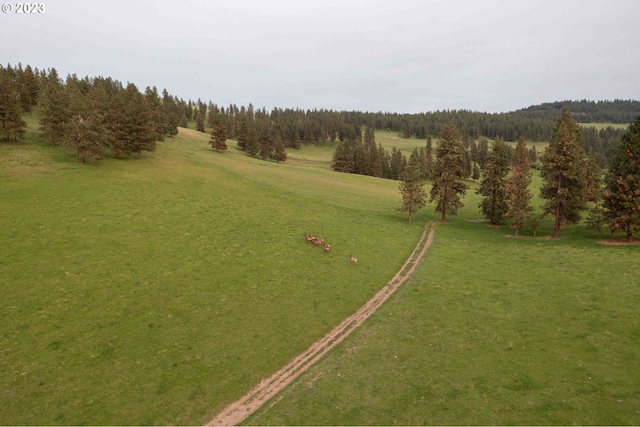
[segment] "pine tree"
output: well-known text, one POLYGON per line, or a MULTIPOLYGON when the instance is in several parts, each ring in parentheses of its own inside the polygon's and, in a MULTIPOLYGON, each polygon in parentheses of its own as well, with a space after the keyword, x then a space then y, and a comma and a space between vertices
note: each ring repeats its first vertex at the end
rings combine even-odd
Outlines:
POLYGON ((584 190, 585 186, 585 176, 584 172, 586 160, 584 152, 580 145, 582 141, 582 129, 571 116, 568 110, 564 108, 554 130, 550 143, 541 159, 542 163, 541 174, 543 184, 540 191, 541 197, 547 201, 544 207, 544 213, 555 216, 553 237, 557 239, 562 225, 575 223, 580 220, 580 211, 585 208, 584 190))
POLYGON ((46 83, 38 97, 40 109, 40 130, 44 138, 49 139, 53 147, 56 142, 64 137, 65 130, 70 117, 69 112, 69 97, 53 69, 48 78, 46 83))
POLYGON ((478 180, 481 176, 481 172, 479 167, 477 163, 475 161, 473 164, 472 174, 472 178, 474 181, 478 180))
POLYGON ((373 128, 367 126, 365 130, 364 139, 364 146, 367 154, 366 159, 367 157, 366 175, 377 177, 380 177, 382 174, 382 170, 381 163, 378 151, 375 142, 375 134, 373 128))
POLYGON ((18 81, 20 100, 23 112, 27 112, 31 113, 31 107, 37 105, 38 95, 40 89, 38 80, 33 71, 30 65, 27 65, 22 73, 20 73, 18 81))
POLYGON ((98 117, 91 115, 86 120, 78 115, 71 119, 67 126, 66 138, 64 144, 76 152, 77 159, 83 163, 85 163, 86 156, 94 159, 98 159, 102 158, 103 152, 103 143, 105 131, 101 124, 102 120, 98 117))
POLYGON ((16 140, 24 134, 26 130, 26 122, 22 119, 21 108, 17 92, 13 83, 7 73, 0 69, 0 139, 10 140, 11 139, 16 140))
POLYGON ((276 162, 282 162, 286 161, 287 155, 285 147, 281 137, 279 133, 277 133, 275 137, 274 143, 274 147, 273 158, 276 162))
POLYGON ((427 179, 431 179, 433 175, 433 154, 432 141, 431 137, 427 137, 426 142, 425 152, 426 162, 426 167, 427 179))
MULTIPOLYGON (((205 127, 206 109, 206 105, 200 102, 199 101, 197 112, 197 117, 195 118, 196 124, 196 130, 200 132, 205 132, 205 127)), ((226 129, 225 131, 225 136, 226 134, 226 129)))
POLYGON ((125 91, 127 101, 125 105, 126 107, 126 113, 129 117, 129 126, 131 149, 134 153, 137 153, 137 158, 140 159, 142 151, 155 151, 157 146, 156 141, 157 139, 156 126, 152 119, 152 113, 149 105, 146 101, 144 96, 133 83, 129 83, 125 91))
POLYGON ((216 114, 213 118, 213 125, 211 133, 211 138, 209 142, 213 149, 217 151, 223 151, 228 149, 226 144, 227 134, 223 118, 220 114, 216 114))
POLYGON ((266 119, 262 119, 259 124, 260 128, 258 134, 258 149, 257 154, 263 159, 269 159, 273 158, 274 146, 274 142, 271 123, 266 119))
POLYGON ((535 163, 538 161, 538 157, 535 145, 532 145, 530 150, 529 151, 529 160, 531 164, 535 163))
POLYGON ((507 145, 502 139, 497 137, 492 144, 492 148, 487 157, 483 172, 483 177, 475 194, 483 195, 483 199, 479 204, 480 211, 487 217, 492 225, 497 225, 501 224, 503 217, 507 210, 507 205, 505 199, 505 180, 509 170, 509 159, 507 149, 507 145))
POLYGON ((407 212, 409 216, 408 220, 411 224, 414 212, 415 213, 420 209, 425 206, 427 198, 427 194, 424 188, 424 182, 420 177, 420 165, 417 157, 412 155, 404 171, 402 179, 399 186, 399 189, 402 196, 402 206, 396 210, 403 212, 407 212))
POLYGON ((531 182, 532 176, 530 168, 529 155, 523 137, 519 137, 517 145, 511 163, 511 174, 507 178, 505 184, 505 198, 507 209, 505 216, 510 220, 511 225, 515 230, 515 235, 519 236, 519 230, 524 224, 529 214, 534 211, 530 203, 533 195, 528 188, 531 182))
POLYGON ((632 241, 633 233, 640 231, 640 114, 622 135, 621 140, 606 176, 606 185, 604 195, 604 206, 606 210, 606 215, 611 225, 611 230, 621 230, 626 232, 628 242, 632 241))
POLYGON ((351 150, 351 145, 347 141, 339 142, 334 151, 332 159, 332 168, 334 171, 346 173, 353 173, 354 169, 353 154, 351 150))
POLYGON ((154 88, 146 87, 144 96, 149 114, 154 141, 163 141, 166 127, 166 117, 163 104, 158 94, 156 86, 152 87, 154 88))
POLYGON ((128 128, 129 119, 126 112, 125 96, 124 92, 120 92, 111 98, 105 120, 105 126, 107 130, 107 144, 111 150, 114 158, 125 157, 130 155, 132 150, 128 128))
POLYGON ((487 139, 485 138, 481 138, 478 145, 477 161, 481 169, 484 169, 484 167, 488 154, 489 148, 489 144, 487 139))
POLYGON ((434 163, 434 179, 432 188, 430 194, 430 202, 436 201, 436 207, 435 211, 441 213, 441 221, 445 223, 447 214, 455 215, 458 209, 463 206, 461 198, 465 194, 468 187, 462 180, 466 173, 463 155, 462 151, 461 136, 456 126, 452 123, 448 123, 444 128, 436 146, 436 159, 434 163))

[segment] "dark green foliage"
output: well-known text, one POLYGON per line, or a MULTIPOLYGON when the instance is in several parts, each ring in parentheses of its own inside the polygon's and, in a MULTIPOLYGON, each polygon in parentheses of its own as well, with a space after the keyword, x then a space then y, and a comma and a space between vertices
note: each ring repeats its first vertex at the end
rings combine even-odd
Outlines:
POLYGON ((24 134, 26 130, 26 123, 21 116, 21 108, 17 92, 15 89, 15 85, 6 71, 0 69, 0 140, 16 140, 24 134))
POLYGON ((287 155, 284 144, 280 135, 276 133, 274 145, 273 159, 277 162, 282 162, 286 161, 287 157, 287 155))
POLYGON ((199 101, 197 111, 197 117, 195 118, 196 124, 196 130, 200 132, 204 132, 205 130, 206 107, 206 105, 199 101))
POLYGON ((529 151, 526 148, 524 138, 520 137, 519 139, 511 161, 511 174, 506 178, 504 191, 507 208, 505 215, 509 220, 511 225, 515 230, 515 235, 519 236, 519 230, 525 222, 528 215, 533 212, 533 207, 530 203, 533 195, 528 188, 531 182, 532 176, 530 165, 529 151))
POLYGON ((607 218, 613 231, 621 230, 627 234, 627 241, 631 241, 634 233, 640 231, 640 114, 623 134, 605 181, 604 203, 607 218))
POLYGON ((432 141, 431 137, 427 137, 426 142, 425 153, 425 157, 427 177, 428 179, 432 178, 433 174, 433 154, 432 141))
POLYGON ((31 107, 37 105, 38 97, 40 86, 37 78, 33 70, 30 65, 26 65, 24 71, 18 74, 18 89, 23 113, 24 112, 31 112, 31 107))
POLYGON ((529 159, 530 164, 536 163, 538 161, 538 157, 535 145, 532 145, 528 153, 529 159))
POLYGON ((473 176, 471 176, 474 181, 479 179, 481 175, 481 172, 479 167, 477 163, 475 161, 473 164, 472 175, 473 176))
POLYGON ((507 206, 505 198, 505 187, 506 177, 509 171, 509 157, 507 149, 507 144, 499 137, 492 143, 492 148, 486 159, 483 171, 483 177, 476 193, 483 196, 482 200, 479 204, 480 211, 487 217, 492 225, 497 225, 502 223, 503 217, 507 210, 507 206))
POLYGON ((167 117, 165 113, 163 103, 160 99, 156 87, 151 88, 147 87, 145 90, 145 99, 147 108, 149 112, 149 115, 154 141, 162 141, 164 138, 165 130, 167 127, 167 117))
POLYGON ((227 136, 226 129, 223 118, 220 114, 216 114, 213 116, 212 125, 211 138, 209 143, 217 152, 227 150, 226 140, 227 136))
POLYGON ((126 89, 112 97, 107 115, 105 119, 105 124, 108 131, 108 143, 115 158, 128 156, 136 152, 139 159, 142 151, 154 151, 156 147, 154 127, 145 97, 140 93, 134 84, 129 83, 126 89))
POLYGON ((354 156, 349 142, 345 141, 339 143, 336 148, 333 154, 332 161, 332 169, 337 172, 352 173, 354 172, 354 164, 353 160, 354 156))
POLYGON ((542 164, 541 173, 543 184, 540 191, 541 197, 547 201, 544 207, 544 212, 555 217, 553 238, 557 238, 562 225, 575 223, 580 220, 580 211, 585 208, 586 201, 584 192, 585 186, 585 175, 586 157, 580 145, 582 138, 582 129, 571 116, 567 110, 563 109, 561 116, 558 120, 550 143, 541 159, 542 164))
POLYGON ((264 119, 259 122, 258 140, 257 148, 258 146, 257 155, 264 159, 272 159, 274 151, 274 139, 272 129, 272 125, 270 121, 266 119, 264 119))
POLYGON ((460 133, 457 128, 453 123, 449 123, 445 127, 436 146, 436 160, 434 164, 434 179, 432 188, 430 194, 430 202, 436 202, 436 206, 435 211, 441 213, 441 221, 445 223, 447 215, 455 215, 458 209, 463 206, 461 199, 465 194, 468 186, 462 181, 466 174, 460 133))
POLYGON ((489 146, 488 140, 485 138, 481 138, 478 145, 477 160, 478 163, 481 169, 484 169, 484 165, 488 156, 489 146))
POLYGON ((404 171, 402 179, 399 186, 400 192, 402 196, 402 206, 396 210, 403 212, 407 212, 409 216, 407 220, 411 223, 414 212, 415 213, 420 209, 425 206, 427 198, 427 194, 424 189, 424 182, 420 176, 421 172, 419 163, 416 157, 412 155, 404 171))
POLYGON ((66 126, 70 118, 69 107, 69 97, 64 87, 58 78, 54 68, 52 70, 47 81, 38 97, 40 109, 40 129, 44 138, 49 140, 53 147, 57 140, 63 139, 66 126))
POLYGON ((87 157, 98 159, 102 158, 103 152, 105 135, 106 131, 102 125, 102 120, 99 116, 92 115, 85 119, 76 114, 70 121, 67 126, 66 137, 64 143, 65 145, 76 152, 76 156, 78 160, 84 163, 87 157))

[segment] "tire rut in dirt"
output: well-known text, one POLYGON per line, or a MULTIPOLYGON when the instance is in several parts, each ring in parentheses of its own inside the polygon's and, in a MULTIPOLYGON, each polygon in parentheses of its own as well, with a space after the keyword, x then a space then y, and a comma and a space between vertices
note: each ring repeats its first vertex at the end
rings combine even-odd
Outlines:
POLYGON ((243 397, 229 405, 207 424, 207 426, 226 425, 237 425, 247 418, 320 359, 329 351, 341 342, 348 336, 379 308, 412 274, 432 243, 436 223, 432 223, 427 238, 428 224, 413 251, 396 275, 364 305, 355 313, 343 321, 324 337, 310 346, 307 350, 292 360, 286 365, 267 379, 263 380, 243 397))

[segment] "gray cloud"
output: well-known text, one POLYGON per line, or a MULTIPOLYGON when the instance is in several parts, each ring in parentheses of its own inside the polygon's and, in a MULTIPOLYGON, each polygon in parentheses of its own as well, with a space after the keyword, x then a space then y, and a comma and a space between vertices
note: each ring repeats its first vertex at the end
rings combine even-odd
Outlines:
POLYGON ((406 112, 415 112, 457 108, 485 111, 507 111, 542 102, 563 99, 640 99, 640 89, 636 83, 640 70, 640 28, 635 21, 640 14, 640 1, 624 0, 612 2, 590 1, 409 1, 330 0, 321 2, 236 0, 232 2, 212 1, 131 1, 89 2, 61 0, 46 3, 46 14, 35 16, 3 14, 0 18, 0 57, 7 63, 57 68, 60 74, 102 75, 143 86, 154 85, 184 98, 209 100, 221 104, 312 108, 406 112))

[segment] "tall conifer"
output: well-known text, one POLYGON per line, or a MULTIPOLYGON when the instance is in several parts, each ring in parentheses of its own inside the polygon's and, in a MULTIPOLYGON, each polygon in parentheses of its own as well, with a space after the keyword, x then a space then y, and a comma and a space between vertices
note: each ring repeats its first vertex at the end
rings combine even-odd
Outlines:
POLYGON ((509 159, 507 149, 507 145, 502 139, 497 137, 492 144, 492 148, 487 157, 483 172, 483 177, 475 194, 483 195, 483 200, 478 204, 481 211, 489 220, 492 225, 497 225, 501 223, 504 215, 508 209, 505 200, 505 180, 509 170, 509 159))
POLYGON ((640 231, 640 114, 623 134, 615 155, 611 163, 609 171, 606 177, 606 189, 604 195, 604 205, 607 217, 610 222, 612 230, 623 230, 627 236, 627 241, 631 241, 634 233, 640 231))
POLYGON ((519 230, 525 222, 528 215, 534 210, 530 203, 533 195, 528 188, 532 178, 530 167, 529 155, 523 137, 520 137, 513 155, 511 163, 511 174, 507 178, 505 184, 505 199, 507 207, 507 211, 505 215, 509 220, 511 225, 515 230, 515 235, 519 236, 519 230))
POLYGON ((554 130, 550 143, 541 159, 542 164, 541 173, 543 184, 540 191, 541 197, 547 201, 544 207, 545 213, 555 216, 553 237, 558 238, 562 225, 575 223, 580 220, 580 211, 585 208, 584 190, 585 186, 585 172, 586 157, 580 145, 583 139, 582 129, 571 116, 568 110, 564 108, 554 130))
POLYGON ((466 172, 462 150, 461 136, 456 126, 452 123, 448 123, 444 128, 436 146, 436 159, 434 163, 434 179, 432 188, 430 194, 430 202, 436 202, 436 206, 435 211, 441 213, 441 221, 445 223, 447 214, 455 215, 458 209, 463 206, 461 198, 465 194, 468 187, 462 180, 465 176, 466 172))

